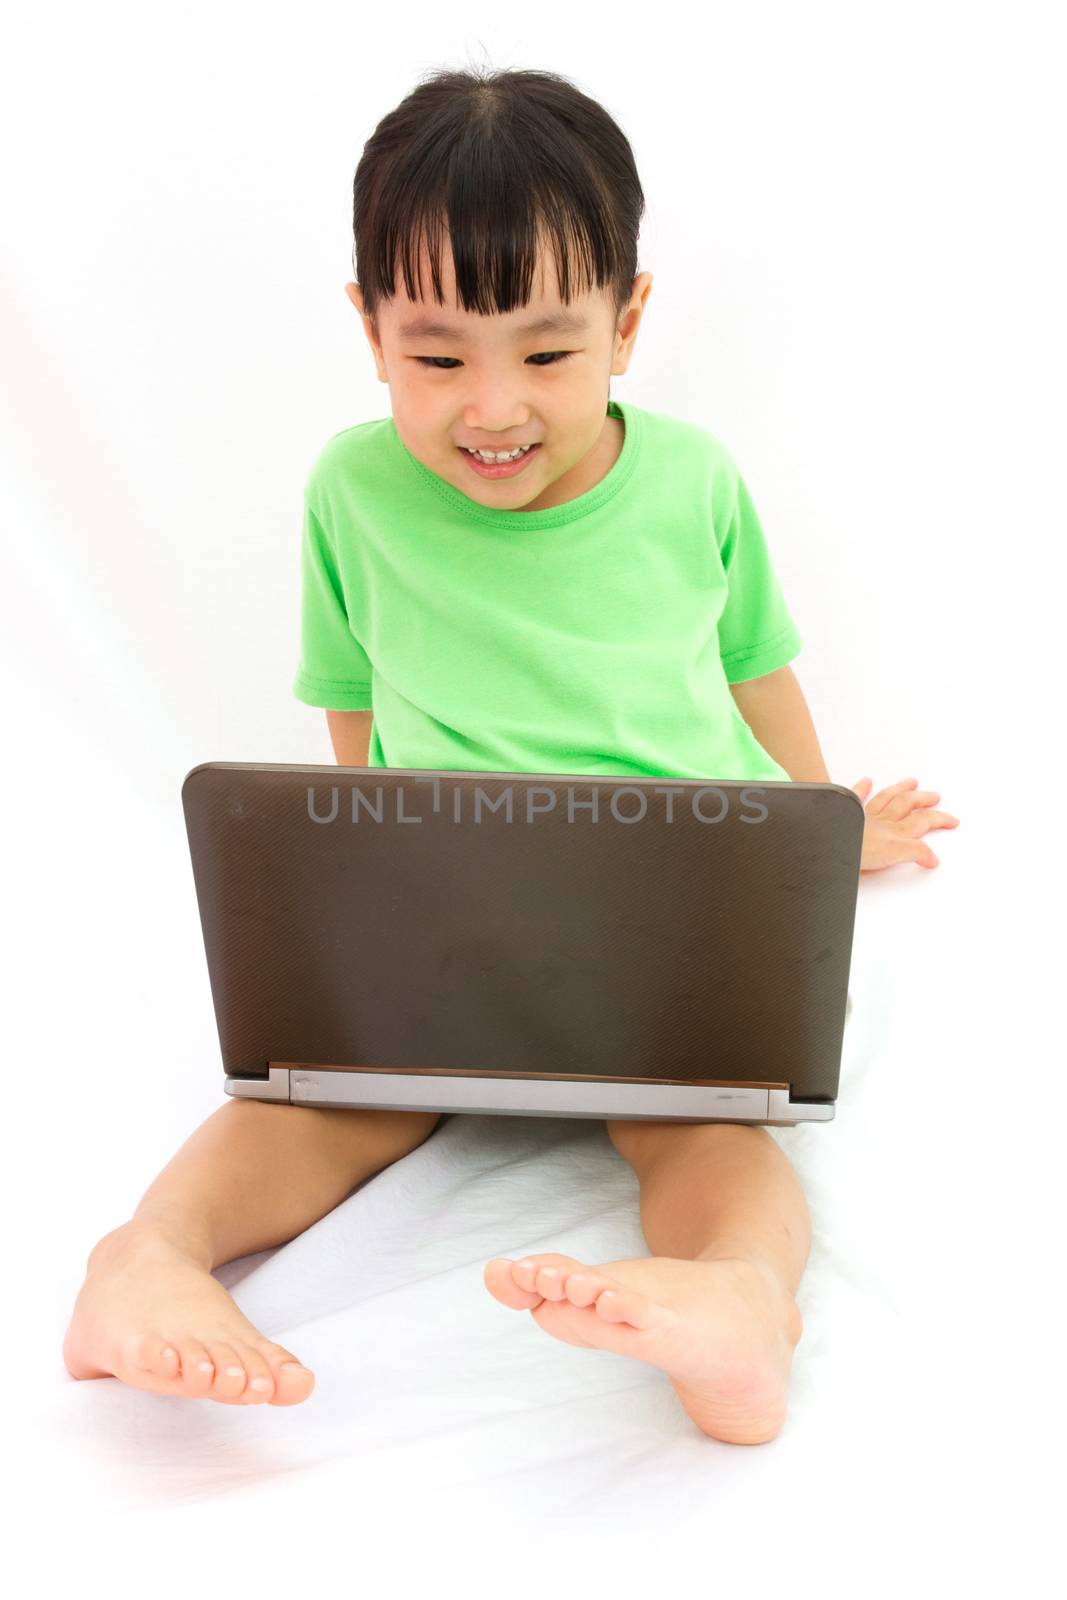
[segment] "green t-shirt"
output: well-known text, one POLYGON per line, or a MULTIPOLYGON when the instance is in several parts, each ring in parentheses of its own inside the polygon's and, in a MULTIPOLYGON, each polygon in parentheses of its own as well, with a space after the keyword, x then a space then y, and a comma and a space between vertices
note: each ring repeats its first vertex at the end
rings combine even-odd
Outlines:
POLYGON ((301 657, 292 692, 309 706, 373 710, 370 767, 788 781, 788 773, 756 742, 727 685, 767 674, 791 661, 801 650, 751 498, 728 449, 701 426, 609 398, 607 411, 625 424, 624 447, 608 474, 592 489, 563 505, 531 512, 492 509, 459 491, 416 459, 401 441, 392 417, 357 424, 332 436, 315 460, 305 488, 302 548, 301 657))

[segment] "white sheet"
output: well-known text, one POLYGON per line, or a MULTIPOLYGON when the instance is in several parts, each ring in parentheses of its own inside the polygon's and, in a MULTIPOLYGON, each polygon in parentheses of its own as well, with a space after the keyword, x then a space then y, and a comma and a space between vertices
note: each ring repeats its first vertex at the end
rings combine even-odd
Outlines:
MULTIPOLYGON (((36 1292, 25 1307, 25 1340, 4 1339, 21 1375, 9 1401, 21 1424, 19 1532, 61 1525, 78 1533, 47 1548, 48 1561, 76 1575, 93 1550, 132 1586, 164 1541, 163 1592, 198 1580, 198 1549, 274 1594, 352 1571, 388 1579, 399 1556, 409 1581, 439 1581, 443 1561, 492 1592, 493 1573, 523 1557, 514 1585, 532 1594, 536 1571, 594 1581, 623 1557, 628 1581, 699 1570, 742 1581, 755 1561, 768 1586, 813 1563, 830 1593, 864 1571, 875 1593, 902 1584, 921 1553, 925 1575, 996 1572, 1037 1557, 1018 1536, 1043 1516, 1035 1452, 1053 1400, 1053 1346, 1033 1242, 1008 1225, 993 1189, 1005 1113, 995 1105, 1007 1011, 979 1010, 992 978, 976 969, 974 1014, 942 1012, 922 928, 957 903, 955 938, 927 925, 929 943, 982 959, 965 926, 976 908, 948 844, 939 873, 862 884, 839 1112, 831 1125, 770 1130, 801 1172, 813 1215, 814 1245, 799 1297, 806 1328, 795 1359, 790 1416, 777 1440, 754 1448, 710 1441, 689 1423, 663 1373, 623 1357, 563 1344, 489 1295, 480 1278, 489 1257, 555 1249, 592 1263, 643 1253, 636 1180, 598 1122, 458 1116, 292 1243, 217 1270, 247 1316, 315 1369, 317 1389, 301 1407, 240 1409, 153 1396, 110 1380, 74 1382, 60 1364, 60 1345, 88 1246, 130 1212, 141 1190, 222 1095, 179 821, 171 815, 124 818, 122 851, 133 861, 153 830, 162 856, 154 872, 159 940, 129 937, 105 994, 100 960, 70 961, 66 1011, 87 1021, 86 1078, 72 1078, 58 1107, 69 1186, 42 1171, 48 1148, 37 1139, 35 1183, 45 1235, 8 1228, 13 1269, 36 1292), (159 1031, 160 1001, 188 989, 187 1005, 159 1031), (138 1036, 166 1067, 135 1073, 138 1036)), ((108 850, 82 862, 80 916, 91 927, 94 884, 107 881, 108 850)), ((1040 1130, 1034 1116, 1017 1124, 1036 1161, 1040 1130)), ((41 1118, 42 1104, 28 1099, 21 1115, 41 1118)))

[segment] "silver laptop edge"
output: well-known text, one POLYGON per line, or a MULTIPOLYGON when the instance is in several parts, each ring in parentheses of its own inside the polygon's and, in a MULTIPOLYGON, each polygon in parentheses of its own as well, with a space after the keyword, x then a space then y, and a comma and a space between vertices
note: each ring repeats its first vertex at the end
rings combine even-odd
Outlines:
MULTIPOLYGON (((774 1126, 791 1126, 800 1122, 833 1120, 836 1103, 791 1101, 787 1089, 744 1086, 673 1086, 677 1114, 665 1115, 662 1110, 662 1085, 582 1082, 554 1079, 550 1082, 485 1074, 459 1077, 366 1070, 352 1072, 271 1066, 267 1078, 225 1077, 225 1091, 232 1096, 277 1101, 314 1107, 369 1107, 398 1110, 414 1109, 483 1115, 566 1116, 574 1118, 648 1120, 683 1122, 688 1120, 754 1122, 774 1126), (491 1080, 493 1105, 484 1104, 484 1083, 491 1080)), ((850 992, 846 1000, 846 1025, 854 1004, 850 992)))
POLYGON ((689 1120, 755 1122, 786 1127, 802 1121, 831 1121, 835 1104, 791 1101, 787 1089, 744 1086, 672 1086, 672 1102, 677 1108, 676 1115, 663 1113, 663 1085, 586 1082, 495 1077, 488 1073, 462 1077, 365 1070, 354 1072, 271 1066, 267 1078, 225 1077, 225 1088, 228 1095, 316 1107, 367 1107, 461 1113, 684 1122, 689 1120), (486 1104, 486 1083, 492 1083, 492 1104, 486 1104))

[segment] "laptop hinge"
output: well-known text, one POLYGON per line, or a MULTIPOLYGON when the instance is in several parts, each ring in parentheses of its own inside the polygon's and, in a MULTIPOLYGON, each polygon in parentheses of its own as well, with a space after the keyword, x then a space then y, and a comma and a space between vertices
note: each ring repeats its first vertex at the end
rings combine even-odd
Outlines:
POLYGON ((644 1082, 493 1075, 488 1073, 458 1075, 362 1070, 347 1071, 270 1065, 267 1077, 225 1077, 226 1094, 317 1107, 364 1107, 493 1115, 562 1116, 581 1118, 655 1120, 670 1122, 731 1121, 787 1126, 802 1121, 832 1121, 835 1109, 832 1103, 793 1101, 787 1088, 740 1084, 710 1085, 672 1083, 669 1087, 670 1113, 663 1111, 666 1085, 644 1082))

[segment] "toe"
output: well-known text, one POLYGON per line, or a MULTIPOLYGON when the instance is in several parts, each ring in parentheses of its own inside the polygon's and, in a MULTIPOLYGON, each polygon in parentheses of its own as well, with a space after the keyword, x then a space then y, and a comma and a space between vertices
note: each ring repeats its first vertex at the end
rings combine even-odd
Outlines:
POLYGON ((625 1323, 637 1329, 648 1330, 663 1327, 674 1320, 674 1314, 669 1308, 642 1292, 624 1283, 600 1267, 586 1265, 569 1257, 554 1255, 531 1258, 537 1265, 536 1282, 545 1299, 556 1301, 566 1300, 576 1307, 593 1308, 600 1321, 611 1323, 625 1323))
POLYGON ((564 1286, 566 1299, 573 1305, 582 1308, 587 1308, 593 1305, 600 1294, 613 1285, 593 1268, 588 1266, 580 1266, 578 1270, 564 1274, 564 1286))
POLYGON ((215 1398, 231 1402, 238 1399, 246 1387, 247 1375, 235 1348, 229 1343, 213 1342, 208 1345, 208 1354, 213 1363, 215 1371, 214 1383, 210 1392, 215 1398))
POLYGON ((668 1310, 639 1291, 627 1287, 614 1280, 606 1279, 602 1289, 596 1293, 596 1314, 604 1321, 615 1323, 625 1322, 631 1326, 643 1330, 659 1326, 669 1318, 668 1310))
POLYGON ((160 1380, 176 1379, 180 1375, 180 1358, 177 1347, 174 1343, 161 1336, 148 1335, 141 1338, 135 1357, 135 1363, 145 1374, 160 1380))
POLYGON ((531 1292, 520 1285, 515 1276, 515 1262, 505 1258, 496 1258, 487 1263, 483 1276, 486 1287, 501 1303, 513 1309, 530 1310, 541 1302, 542 1297, 536 1290, 531 1292))
POLYGON ((183 1339, 178 1345, 181 1361, 181 1377, 188 1392, 195 1395, 203 1395, 213 1384, 215 1372, 214 1366, 207 1349, 201 1341, 193 1339, 183 1339))
POLYGON ((278 1405, 291 1405, 300 1403, 308 1398, 315 1386, 315 1374, 287 1352, 283 1352, 281 1361, 276 1365, 272 1365, 275 1381, 275 1391, 272 1403, 278 1405))
POLYGON ((590 1271, 582 1262, 558 1253, 544 1253, 522 1259, 513 1265, 513 1276, 523 1289, 535 1291, 543 1298, 553 1301, 561 1301, 568 1298, 566 1283, 570 1276, 590 1271))
POLYGON ((247 1385, 241 1396, 242 1402, 251 1404, 264 1403, 271 1399, 274 1389, 274 1379, 270 1367, 260 1352, 253 1345, 243 1344, 239 1347, 238 1355, 247 1375, 247 1385))
POLYGON ((626 1323, 636 1328, 645 1329, 660 1326, 669 1316, 667 1309, 643 1293, 624 1284, 608 1273, 596 1267, 583 1267, 576 1262, 577 1270, 563 1274, 565 1297, 576 1307, 593 1307, 601 1320, 614 1323, 626 1323))
POLYGON ((304 1366, 295 1355, 284 1347, 269 1341, 264 1341, 258 1348, 259 1355, 270 1371, 273 1382, 273 1394, 268 1396, 270 1403, 278 1405, 293 1405, 307 1399, 315 1386, 314 1372, 304 1366))
POLYGON ((662 1328, 676 1320, 674 1311, 645 1294, 627 1286, 602 1269, 558 1253, 541 1253, 514 1261, 498 1257, 488 1263, 484 1273, 486 1285, 498 1300, 512 1308, 536 1311, 547 1302, 554 1304, 568 1303, 579 1309, 592 1308, 594 1316, 602 1323, 624 1323, 643 1331, 662 1328))

